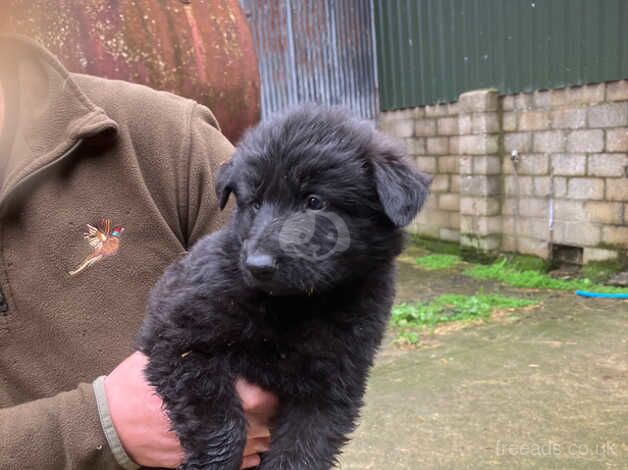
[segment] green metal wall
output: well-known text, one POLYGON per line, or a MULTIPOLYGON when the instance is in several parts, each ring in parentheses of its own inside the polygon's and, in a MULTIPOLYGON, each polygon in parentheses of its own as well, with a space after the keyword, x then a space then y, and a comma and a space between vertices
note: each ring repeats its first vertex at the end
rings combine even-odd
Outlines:
POLYGON ((628 78, 628 0, 375 0, 375 21, 381 109, 386 110, 457 100, 460 93, 474 89, 493 87, 505 94, 628 78))

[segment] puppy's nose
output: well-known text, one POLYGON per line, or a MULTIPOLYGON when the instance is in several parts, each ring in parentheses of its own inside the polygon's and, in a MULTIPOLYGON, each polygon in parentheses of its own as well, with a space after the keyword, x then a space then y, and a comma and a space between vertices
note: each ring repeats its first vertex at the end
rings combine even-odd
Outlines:
POLYGON ((254 277, 260 280, 267 280, 272 277, 276 269, 276 264, 274 258, 268 254, 258 253, 248 254, 245 263, 246 267, 254 277))

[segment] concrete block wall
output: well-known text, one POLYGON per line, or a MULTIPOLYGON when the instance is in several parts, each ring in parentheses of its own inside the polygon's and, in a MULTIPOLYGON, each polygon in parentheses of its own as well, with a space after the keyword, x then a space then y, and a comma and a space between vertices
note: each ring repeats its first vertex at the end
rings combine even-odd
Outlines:
POLYGON ((419 169, 434 175, 431 197, 410 230, 429 237, 459 242, 463 245, 485 251, 512 251, 549 258, 552 244, 582 247, 584 262, 607 260, 628 252, 628 80, 500 97, 495 90, 479 90, 462 94, 458 102, 383 113, 380 119, 381 129, 406 142, 408 152, 415 160, 419 169))

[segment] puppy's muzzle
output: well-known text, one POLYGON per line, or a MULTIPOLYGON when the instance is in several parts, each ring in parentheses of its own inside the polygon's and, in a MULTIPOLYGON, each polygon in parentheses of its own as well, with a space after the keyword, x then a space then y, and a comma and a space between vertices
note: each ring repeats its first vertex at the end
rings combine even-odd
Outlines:
POLYGON ((268 254, 260 252, 253 252, 255 253, 248 254, 245 260, 245 266, 252 276, 258 280, 263 281, 271 280, 276 271, 277 265, 275 258, 268 254))

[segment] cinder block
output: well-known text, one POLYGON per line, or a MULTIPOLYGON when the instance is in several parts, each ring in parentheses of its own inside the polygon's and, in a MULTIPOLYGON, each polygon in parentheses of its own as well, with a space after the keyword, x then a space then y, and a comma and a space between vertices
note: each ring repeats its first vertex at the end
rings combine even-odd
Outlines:
POLYGON ((556 221, 554 228, 554 240, 556 243, 579 246, 595 246, 599 244, 601 240, 601 230, 599 225, 577 221, 556 221))
POLYGON ((460 112, 475 112, 496 111, 498 108, 498 95, 496 90, 492 89, 485 90, 477 90, 468 92, 461 94, 458 101, 460 112))
POLYGON ((436 121, 432 119, 422 119, 416 121, 414 125, 414 131, 416 136, 436 136, 436 121))
POLYGON ((460 226, 460 213, 458 212, 450 212, 449 215, 449 227, 454 229, 459 230, 460 226))
POLYGON ((555 220, 572 221, 588 221, 589 219, 585 206, 585 202, 580 200, 556 199, 554 202, 555 220))
POLYGON ((415 161, 416 161, 417 170, 425 172, 432 175, 437 173, 437 161, 436 157, 430 156, 418 156, 415 161))
POLYGON ((617 203, 602 201, 587 201, 585 205, 586 216, 589 221, 597 223, 608 224, 615 224, 619 225, 623 223, 623 213, 624 211, 622 203, 617 203))
POLYGON ((567 178, 563 177, 553 177, 553 195, 556 197, 567 197, 567 178))
POLYGON ((517 129, 517 112, 504 112, 502 116, 502 127, 503 131, 507 132, 511 132, 517 129))
MULTIPOLYGON (((519 160, 517 164, 517 173, 520 175, 546 175, 549 171, 549 156, 545 154, 526 154, 519 154, 519 160)), ((503 170, 505 174, 514 174, 514 165, 509 155, 504 160, 503 170)))
POLYGON ((609 82, 606 85, 606 96, 607 100, 612 101, 621 101, 628 100, 628 80, 619 80, 621 81, 609 82))
POLYGON ((583 104, 592 104, 604 102, 605 86, 604 82, 599 84, 580 86, 570 87, 566 89, 565 104, 574 104, 578 105, 583 104))
POLYGON ((603 242, 614 245, 618 245, 624 247, 628 247, 628 226, 604 226, 603 229, 602 238, 603 242))
POLYGON ((520 199, 519 204, 519 215, 526 217, 547 217, 548 213, 548 203, 546 199, 524 197, 520 199))
POLYGON ((469 197, 465 196, 460 199, 460 213, 464 215, 481 216, 494 216, 500 214, 500 206, 499 202, 496 198, 474 197, 469 197))
POLYGON ((481 175, 496 175, 501 174, 501 158, 497 156, 491 155, 483 155, 481 156, 476 156, 472 158, 473 164, 473 173, 481 175))
MULTIPOLYGON (((628 176, 628 156, 623 153, 616 153, 612 154, 593 154, 588 156, 588 174, 593 176, 614 177, 621 177, 628 176)), ((628 185, 628 180, 623 183, 628 185)))
POLYGON ((620 128, 616 129, 610 129, 606 131, 606 150, 610 152, 621 152, 628 151, 628 128, 620 128))
POLYGON ((450 228, 441 228, 439 232, 439 239, 444 240, 452 242, 459 242, 460 238, 460 234, 459 230, 455 230, 450 228))
POLYGON ((498 137, 495 135, 490 135, 481 134, 477 135, 465 135, 459 137, 459 153, 471 155, 494 154, 498 152, 498 137))
POLYGON ((444 117, 437 120, 437 129, 439 135, 458 135, 458 117, 444 117))
POLYGON ((446 193, 444 194, 440 194, 438 198, 439 209, 449 211, 458 211, 460 204, 459 199, 459 195, 455 193, 446 193))
POLYGON ((428 237, 434 238, 438 238, 440 234, 440 227, 435 225, 420 223, 416 223, 414 226, 417 234, 428 237))
POLYGON ((452 154, 459 154, 459 137, 457 136, 451 136, 449 139, 449 153, 452 154))
POLYGON ((433 192, 447 192, 449 189, 449 175, 436 174, 430 186, 430 190, 433 192))
POLYGON ((459 102, 453 102, 448 104, 448 108, 447 113, 448 111, 448 115, 453 116, 458 115, 460 111, 459 112, 460 107, 458 103, 459 102))
POLYGON ((538 91, 538 90, 533 93, 533 98, 534 106, 538 108, 545 108, 550 107, 551 103, 550 92, 549 90, 538 91))
POLYGON ((558 107, 563 106, 567 103, 566 88, 556 89, 551 90, 550 95, 550 101, 552 107, 558 107))
POLYGON ((395 136, 401 138, 405 138, 410 137, 414 135, 414 121, 410 119, 399 119, 391 122, 390 132, 395 136))
POLYGON ((436 117, 445 116, 449 113, 449 109, 447 104, 438 104, 432 105, 425 106, 425 115, 428 117, 436 117))
POLYGON ((534 192, 532 182, 533 178, 529 176, 519 176, 518 178, 514 176, 505 176, 504 179, 504 191, 506 195, 513 196, 517 196, 517 181, 518 183, 518 190, 520 196, 532 196, 534 192))
POLYGON ((515 150, 520 153, 528 153, 531 149, 532 137, 532 133, 507 133, 504 137, 504 145, 505 151, 509 152, 509 153, 515 150))
POLYGON ((425 138, 410 138, 406 140, 406 147, 409 155, 414 156, 420 155, 424 155, 426 153, 425 138))
POLYGON ((545 111, 525 111, 520 114, 519 119, 519 124, 518 128, 522 131, 539 130, 544 130, 550 127, 549 113, 545 111))
POLYGON ((416 120, 421 119, 425 117, 425 112, 424 107, 420 106, 422 107, 415 107, 414 110, 414 119, 416 120))
POLYGON ((532 94, 526 93, 520 93, 513 96, 514 98, 514 108, 512 109, 519 110, 526 110, 532 108, 533 104, 533 99, 532 94))
POLYGON ((628 202, 628 179, 624 178, 607 178, 606 181, 606 200, 628 202))
POLYGON ((459 171, 461 175, 472 175, 473 173, 473 159, 474 157, 470 155, 464 155, 460 157, 459 166, 459 171))
POLYGON ((544 197, 548 196, 552 194, 552 178, 548 176, 537 176, 532 179, 533 189, 533 195, 540 197, 544 197))
POLYGON ((586 110, 582 108, 570 108, 568 109, 559 109, 551 111, 551 120, 553 128, 562 129, 568 128, 571 129, 576 129, 585 127, 586 123, 586 110))
POLYGON ((501 188, 499 177, 495 176, 477 176, 462 176, 460 183, 461 185, 460 190, 461 194, 475 196, 495 196, 500 194, 501 188))
POLYGON ((597 248, 585 247, 583 250, 583 263, 586 264, 593 262, 607 261, 614 260, 618 258, 618 252, 614 250, 610 250, 597 248))
POLYGON ((620 127, 628 124, 628 103, 607 103, 588 108, 587 112, 588 116, 588 125, 593 128, 608 127, 620 127))
POLYGON ((583 154, 556 154, 551 156, 551 160, 554 175, 569 176, 586 175, 586 156, 583 154))
POLYGON ((452 174, 450 177, 450 191, 453 192, 459 192, 460 190, 460 177, 461 176, 452 174))
POLYGON ((459 161, 460 157, 455 155, 451 156, 442 156, 438 158, 438 173, 459 173, 459 161))
POLYGON ((473 125, 473 119, 472 114, 460 114, 458 121, 458 127, 460 135, 467 135, 472 133, 473 125))
POLYGON ((549 258, 549 249, 548 244, 546 240, 541 240, 532 238, 524 237, 519 237, 517 241, 518 248, 518 252, 525 254, 533 255, 545 259, 549 258))
POLYGON ((501 105, 503 110, 506 111, 512 111, 514 108, 514 96, 512 95, 507 95, 502 98, 501 105))
POLYGON ((476 113, 472 115, 472 132, 475 134, 481 134, 494 133, 500 131, 499 117, 498 113, 494 112, 490 112, 488 113, 476 113))
POLYGON ((428 137, 426 140, 427 153, 433 155, 443 155, 447 154, 449 149, 448 138, 446 137, 428 137))
POLYGON ((570 178, 568 182, 568 197, 570 198, 584 200, 600 200, 604 198, 604 180, 599 178, 570 178))
POLYGON ((565 134, 561 131, 547 131, 543 132, 535 132, 533 137, 534 143, 533 148, 535 152, 540 152, 551 153, 564 151, 565 145, 565 134))
POLYGON ((570 132, 567 137, 567 152, 601 152, 604 147, 604 131, 597 129, 595 130, 579 130, 570 132))
POLYGON ((502 229, 501 226, 501 216, 482 216, 474 218, 474 223, 475 233, 480 236, 484 236, 494 234, 501 234, 502 229))

